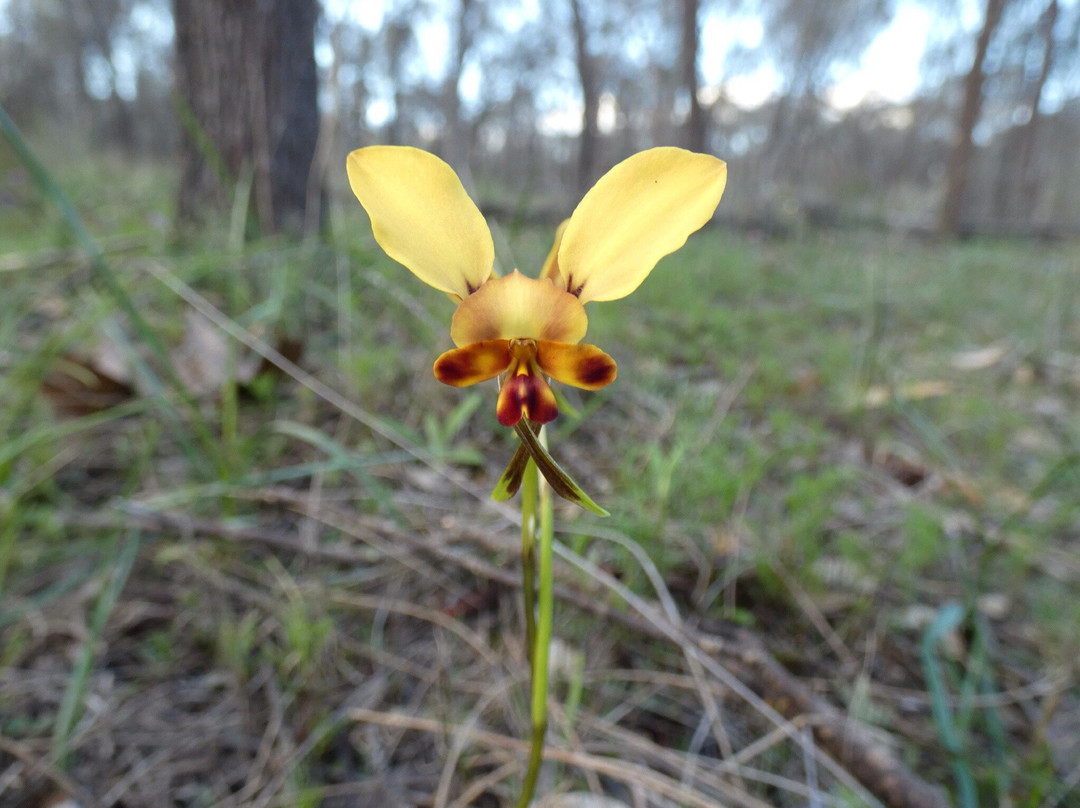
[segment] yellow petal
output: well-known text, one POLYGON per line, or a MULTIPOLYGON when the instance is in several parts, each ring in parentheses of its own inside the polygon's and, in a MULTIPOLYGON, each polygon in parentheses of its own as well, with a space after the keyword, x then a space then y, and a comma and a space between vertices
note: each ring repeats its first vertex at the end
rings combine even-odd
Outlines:
POLYGON ((558 254, 569 219, 567 219, 560 223, 557 228, 553 245, 545 260, 539 277, 548 279, 557 284, 561 285, 558 260, 558 254))
POLYGON ((571 343, 579 342, 585 335, 587 328, 587 317, 580 301, 548 280, 529 278, 515 270, 509 275, 491 279, 461 303, 453 316, 450 334, 454 343, 459 346, 495 339, 532 339, 571 343))
POLYGON ((450 386, 463 387, 491 379, 508 369, 511 363, 511 356, 508 342, 502 338, 472 344, 443 353, 436 361, 433 368, 435 377, 441 382, 450 386))
POLYGON ((350 187, 370 217, 374 238, 389 256, 405 266, 426 283, 459 299, 465 298, 490 276, 494 260, 494 246, 487 224, 451 167, 436 156, 415 148, 394 146, 374 146, 352 151, 346 160, 350 187))
POLYGON ((543 341, 538 341, 536 361, 542 371, 557 381, 576 387, 589 390, 597 390, 615 381, 617 371, 616 364, 612 358, 596 346, 585 344, 571 344, 543 341))
POLYGON ((577 295, 583 303, 593 300, 612 300, 626 296, 636 289, 662 257, 680 248, 691 234, 709 221, 722 195, 726 182, 726 164, 717 158, 672 147, 662 147, 641 152, 618 164, 600 179, 581 201, 570 219, 559 250, 558 263, 564 288, 577 295))

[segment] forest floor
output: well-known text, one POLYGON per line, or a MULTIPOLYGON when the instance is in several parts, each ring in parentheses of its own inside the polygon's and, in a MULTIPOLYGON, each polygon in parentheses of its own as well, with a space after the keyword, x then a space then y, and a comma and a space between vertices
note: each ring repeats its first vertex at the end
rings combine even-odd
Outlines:
MULTIPOLYGON (((511 806, 522 778, 530 729, 516 512, 487 498, 516 440, 494 421, 494 388, 446 389, 431 376, 432 359, 447 348, 451 303, 384 257, 372 242, 364 212, 343 194, 332 207, 332 235, 311 245, 249 239, 228 223, 182 242, 169 231, 169 186, 160 172, 101 159, 56 172, 107 255, 107 273, 88 264, 59 214, 16 166, 0 165, 0 805, 33 808, 65 795, 83 808, 184 806, 511 806)), ((551 451, 613 516, 603 519, 559 503, 556 614, 548 750, 537 806, 1080 806, 1080 252, 1076 245, 990 240, 938 245, 874 233, 805 232, 779 241, 713 227, 696 235, 626 300, 591 305, 589 338, 619 361, 619 380, 599 394, 566 393, 572 406, 550 430, 551 451)), ((495 228, 501 266, 534 273, 549 245, 546 231, 495 228)))

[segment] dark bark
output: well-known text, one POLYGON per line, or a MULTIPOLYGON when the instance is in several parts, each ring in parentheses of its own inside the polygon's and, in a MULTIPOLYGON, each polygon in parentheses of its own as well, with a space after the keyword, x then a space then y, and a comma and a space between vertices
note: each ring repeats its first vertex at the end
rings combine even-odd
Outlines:
POLYGON ((467 55, 472 43, 473 31, 472 17, 476 11, 474 0, 459 0, 457 12, 454 49, 450 68, 443 87, 443 106, 445 120, 443 156, 449 164, 463 171, 467 169, 467 135, 461 113, 460 84, 467 55))
POLYGON ((578 190, 583 193, 591 186, 594 177, 599 130, 598 126, 599 92, 595 63, 588 50, 587 31, 582 12, 581 0, 571 0, 575 41, 575 59, 583 100, 582 129, 579 141, 578 182, 578 190))
POLYGON ((413 38, 412 27, 404 20, 396 19, 388 22, 385 28, 385 36, 391 75, 398 78, 394 83, 393 97, 394 101, 394 114, 387 127, 386 136, 388 143, 399 145, 405 143, 405 118, 403 112, 406 103, 402 80, 400 78, 403 74, 408 50, 413 38))
POLYGON ((173 0, 178 101, 184 126, 178 211, 182 223, 198 223, 220 213, 231 203, 236 183, 248 171, 253 172, 252 197, 259 225, 265 233, 300 232, 305 220, 309 174, 318 136, 317 79, 314 56, 314 31, 317 14, 316 0, 173 0))
POLYGON ((1035 147, 1040 121, 1039 109, 1047 80, 1052 69, 1055 55, 1054 29, 1058 18, 1059 8, 1057 0, 1050 0, 1039 22, 1043 50, 1039 73, 1032 89, 1030 117, 1022 128, 1019 152, 1019 179, 1017 184, 1022 206, 1022 215, 1025 221, 1031 221, 1032 205, 1038 190, 1038 178, 1032 170, 1032 161, 1036 151, 1035 147))
POLYGON ((962 102, 957 121, 955 141, 947 170, 947 184, 939 215, 938 230, 942 235, 955 236, 960 234, 965 197, 971 174, 974 152, 973 132, 981 111, 985 79, 984 64, 989 44, 1000 21, 1007 0, 986 0, 984 19, 976 43, 975 54, 971 68, 964 80, 962 102))
POLYGON ((688 97, 689 107, 685 138, 686 147, 693 151, 704 152, 706 145, 706 116, 698 98, 700 83, 698 64, 700 45, 699 0, 683 0, 680 55, 680 64, 682 85, 688 97))
MULTIPOLYGON (((96 3, 87 3, 84 9, 85 17, 80 27, 84 29, 82 35, 88 40, 82 44, 84 49, 90 43, 98 52, 109 73, 109 95, 105 101, 107 110, 104 135, 123 150, 128 151, 132 150, 135 144, 135 123, 132 111, 129 106, 120 96, 117 91, 117 75, 112 44, 112 34, 110 29, 115 20, 115 16, 111 16, 96 3)), ((81 81, 86 82, 80 58, 78 70, 81 81)), ((119 13, 114 8, 113 15, 119 13)))

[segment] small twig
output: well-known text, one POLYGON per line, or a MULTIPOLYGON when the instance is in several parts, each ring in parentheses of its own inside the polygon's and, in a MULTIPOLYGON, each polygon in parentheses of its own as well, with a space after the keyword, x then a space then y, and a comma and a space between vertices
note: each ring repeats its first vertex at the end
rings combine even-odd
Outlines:
MULTIPOLYGON (((590 769, 598 773, 629 784, 637 784, 659 795, 694 808, 717 808, 717 801, 681 787, 670 778, 635 764, 545 746, 543 753, 544 759, 563 763, 583 769, 590 769)), ((447 732, 464 731, 461 727, 444 725, 441 721, 395 712, 383 712, 357 708, 346 711, 348 718, 359 723, 372 723, 390 727, 407 729, 441 736, 447 732)), ((469 739, 475 743, 498 750, 510 750, 518 754, 527 754, 530 744, 521 740, 489 731, 473 729, 468 731, 469 739)))
POLYGON ((798 605, 816 629, 822 636, 841 662, 845 672, 849 675, 859 670, 860 664, 828 622, 807 593, 782 563, 777 560, 772 560, 771 566, 792 595, 798 605))
POLYGON ((57 768, 45 758, 37 756, 16 741, 0 735, 0 750, 23 762, 27 767, 26 777, 38 771, 61 790, 79 801, 86 808, 101 808, 101 803, 65 773, 57 768))

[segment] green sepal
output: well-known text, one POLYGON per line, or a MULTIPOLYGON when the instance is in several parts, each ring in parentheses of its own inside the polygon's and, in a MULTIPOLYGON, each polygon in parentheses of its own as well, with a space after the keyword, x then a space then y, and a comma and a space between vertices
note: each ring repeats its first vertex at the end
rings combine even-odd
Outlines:
POLYGON ((491 495, 492 500, 500 502, 509 500, 520 488, 527 464, 530 457, 529 452, 523 443, 519 443, 518 447, 510 462, 500 477, 491 495))
MULTIPOLYGON (((610 516, 609 512, 594 502, 570 476, 559 466, 527 424, 520 422, 515 427, 523 446, 555 493, 564 498, 600 516, 610 516)), ((503 482, 500 478, 500 485, 495 489, 498 493, 503 482)))

